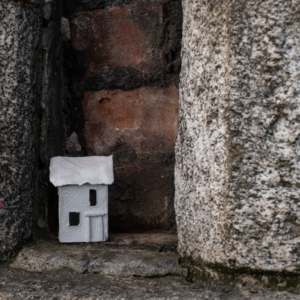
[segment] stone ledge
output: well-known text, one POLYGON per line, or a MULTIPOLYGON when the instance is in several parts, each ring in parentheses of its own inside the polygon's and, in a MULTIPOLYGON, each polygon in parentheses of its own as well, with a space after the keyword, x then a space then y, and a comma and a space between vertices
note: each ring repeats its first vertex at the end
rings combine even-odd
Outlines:
POLYGON ((248 268, 229 268, 219 264, 206 263, 199 259, 195 260, 190 257, 182 257, 180 260, 180 266, 188 270, 187 280, 191 282, 199 282, 204 283, 210 286, 221 288, 227 291, 244 288, 255 293, 265 289, 275 291, 286 291, 294 293, 299 293, 300 289, 300 275, 288 272, 279 272, 260 270, 256 270, 248 268))
POLYGON ((66 269, 43 272, 30 272, 22 270, 12 269, 0 265, 0 300, 5 299, 17 300, 22 299, 62 299, 66 300, 83 299, 114 300, 118 299, 155 300, 169 300, 173 299, 188 300, 194 299, 201 300, 285 300, 299 300, 300 296, 286 292, 257 291, 256 293, 249 291, 244 288, 234 291, 228 291, 207 287, 203 284, 187 282, 184 278, 171 276, 164 277, 150 278, 133 277, 129 278, 91 274, 78 274, 66 269))
POLYGON ((79 274, 86 273, 98 273, 103 275, 107 275, 125 277, 157 277, 171 275, 187 277, 187 270, 178 265, 179 255, 172 252, 160 252, 145 250, 140 250, 125 248, 97 248, 91 244, 62 244, 43 241, 29 247, 25 247, 18 255, 15 260, 9 267, 13 268, 39 272, 57 270, 65 268, 70 269, 79 274))

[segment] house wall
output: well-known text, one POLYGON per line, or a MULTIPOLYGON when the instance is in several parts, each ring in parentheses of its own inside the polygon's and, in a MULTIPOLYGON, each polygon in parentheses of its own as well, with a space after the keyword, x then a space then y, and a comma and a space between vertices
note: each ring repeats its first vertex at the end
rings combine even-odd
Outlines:
POLYGON ((300 130, 299 109, 300 105, 299 88, 300 39, 299 22, 300 3, 296 1, 225 1, 184 0, 183 5, 183 34, 182 65, 180 89, 180 128, 176 146, 175 195, 176 218, 178 227, 179 251, 182 256, 191 258, 194 265, 224 266, 231 269, 244 267, 262 270, 299 272, 300 251, 299 246, 300 221, 299 194, 299 138, 300 130))
POLYGON ((174 207, 174 150, 178 127, 178 88, 180 65, 181 19, 181 2, 177 0, 151 2, 147 1, 103 1, 64 1, 64 16, 66 24, 70 24, 70 40, 64 41, 65 91, 65 100, 69 106, 67 128, 68 141, 67 154, 72 156, 81 155, 114 155, 114 168, 115 182, 109 189, 109 216, 110 230, 117 232, 142 232, 154 230, 167 231, 176 229, 174 207))
MULTIPOLYGON (((64 243, 73 242, 86 242, 87 228, 87 217, 84 216, 84 213, 93 211, 100 212, 106 212, 106 214, 103 218, 104 231, 105 241, 108 237, 108 185, 91 185, 73 186, 69 186, 58 187, 59 193, 59 240, 64 243), (69 226, 69 212, 80 212, 80 221, 78 226, 69 226), (95 206, 90 206, 89 193, 90 189, 96 190, 97 196, 97 202, 95 206)), ((90 227, 90 231, 94 230, 90 227)))
POLYGON ((40 57, 39 45, 41 34, 41 20, 39 16, 39 1, 31 0, 18 2, 8 1, 0 1, 0 200, 4 203, 0 210, 0 261, 9 260, 33 233, 34 207, 37 194, 37 160, 38 118, 38 105, 40 90, 40 82, 37 76, 40 57))

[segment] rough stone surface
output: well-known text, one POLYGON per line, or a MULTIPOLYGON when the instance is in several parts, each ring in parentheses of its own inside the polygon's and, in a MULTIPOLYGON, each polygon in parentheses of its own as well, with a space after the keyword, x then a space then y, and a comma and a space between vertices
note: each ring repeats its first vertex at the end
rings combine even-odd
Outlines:
MULTIPOLYGON (((64 17, 69 19, 71 28, 71 42, 64 42, 64 50, 66 89, 66 101, 69 105, 68 120, 68 136, 76 132, 81 148, 82 155, 107 155, 114 154, 115 183, 109 189, 109 228, 114 232, 174 231, 176 227, 174 211, 174 146, 177 128, 177 107, 180 59, 182 14, 181 1, 176 0, 151 2, 152 1, 102 1, 92 0, 87 2, 77 1, 64 1, 64 17)), ((67 155, 78 156, 78 151, 70 150, 67 155)))
POLYGON ((73 14, 71 24, 73 49, 76 50, 76 54, 85 73, 83 84, 88 88, 93 90, 112 89, 120 89, 127 90, 149 85, 154 86, 168 86, 174 84, 178 84, 180 67, 181 8, 178 1, 169 4, 157 3, 147 3, 90 12, 84 12, 73 14))
POLYGON ((84 245, 61 245, 53 243, 46 242, 30 247, 24 248, 18 255, 14 262, 9 267, 32 271, 36 271, 55 270, 64 268, 68 268, 78 273, 89 272, 99 273, 105 275, 128 277, 136 276, 145 277, 176 275, 186 277, 187 273, 186 269, 181 268, 178 263, 179 255, 175 253, 167 252, 158 252, 146 250, 122 249, 114 249, 110 248, 104 249, 98 249, 94 246, 84 245))
POLYGON ((132 233, 111 233, 109 236, 109 241, 105 244, 109 247, 110 246, 116 247, 121 246, 127 246, 131 248, 138 249, 145 249, 155 251, 160 251, 158 252, 164 251, 177 252, 177 245, 178 241, 177 234, 155 233, 144 233, 140 234, 132 233))
POLYGON ((162 228, 169 231, 174 226, 173 189, 174 160, 173 155, 178 126, 178 90, 176 86, 171 86, 166 88, 150 87, 144 87, 130 91, 114 90, 104 90, 97 92, 90 91, 86 92, 82 104, 84 111, 86 122, 83 136, 86 150, 88 155, 107 155, 114 154, 114 170, 116 182, 109 187, 110 223, 110 230, 117 232, 133 231, 137 232, 162 228))
MULTIPOLYGON (((174 154, 156 154, 149 158, 150 154, 144 154, 131 163, 124 164, 116 162, 114 171, 115 179, 114 184, 109 187, 109 227, 112 232, 130 232, 165 231, 172 232, 176 231, 174 208, 174 154)), ((126 147, 120 155, 128 153, 131 154, 126 147)))
POLYGON ((37 136, 38 120, 37 116, 38 98, 37 64, 39 59, 38 44, 40 36, 40 27, 39 10, 33 7, 14 2, 0 1, 0 8, 0 170, 0 199, 3 203, 0 213, 0 261, 9 259, 24 242, 32 235, 34 202, 36 197, 37 161, 37 136))
POLYGON ((76 156, 76 154, 81 152, 82 148, 80 144, 78 138, 78 134, 77 136, 76 132, 73 132, 69 137, 66 143, 66 149, 68 153, 74 155, 72 156, 76 156))
POLYGON ((78 51, 85 51, 87 54, 87 61, 88 67, 85 74, 89 77, 101 73, 104 69, 112 67, 131 67, 146 73, 159 72, 159 68, 164 68, 165 60, 159 46, 161 42, 163 34, 162 19, 162 4, 150 3, 147 5, 143 5, 135 7, 124 7, 107 10, 97 10, 90 12, 85 12, 77 13, 72 15, 72 44, 74 49, 78 51))
MULTIPOLYGON (((84 252, 73 248, 71 253, 68 254, 66 251, 58 251, 60 250, 53 251, 53 247, 47 249, 43 248, 43 252, 35 249, 25 248, 19 253, 14 262, 9 266, 12 268, 22 269, 30 271, 35 271, 40 272, 50 270, 56 270, 64 268, 67 268, 77 273, 81 273, 86 272, 89 261, 88 257, 84 257, 84 252)), ((47 245, 48 247, 52 246, 49 242, 47 245)))
MULTIPOLYGON (((23 4, 33 7, 37 7, 41 5, 43 3, 42 0, 23 0, 22 3, 23 4)), ((5 2, 4 0, 3 2, 5 2)))
POLYGON ((184 256, 190 256, 195 260, 202 260, 207 263, 218 263, 230 268, 247 267, 254 269, 299 272, 300 213, 299 206, 299 141, 300 127, 299 118, 300 92, 299 79, 299 21, 300 3, 296 1, 201 1, 187 0, 183 3, 184 11, 182 65, 180 92, 180 130, 176 147, 176 214, 179 231, 179 252, 184 256))
POLYGON ((88 155, 110 155, 116 151, 119 147, 128 147, 137 155, 144 153, 154 154, 156 152, 171 153, 173 152, 178 129, 178 89, 174 86, 166 88, 150 87, 145 87, 129 91, 115 90, 110 91, 104 90, 97 92, 86 92, 85 97, 82 103, 86 121, 84 133, 84 138, 88 155))
POLYGON ((63 40, 64 41, 70 41, 71 39, 71 33, 69 21, 67 18, 62 17, 61 20, 61 32, 63 40))
POLYGON ((56 271, 32 272, 0 266, 0 299, 48 299, 52 300, 63 299, 77 300, 82 299, 97 299, 101 300, 120 299, 130 299, 175 300, 181 299, 190 300, 192 299, 221 300, 295 300, 300 299, 300 295, 287 292, 273 292, 262 289, 243 287, 233 290, 217 289, 208 287, 201 283, 191 283, 180 277, 160 277, 156 278, 126 277, 107 276, 99 274, 81 274, 75 273, 67 269, 61 269, 56 271))
POLYGON ((109 251, 105 250, 98 258, 92 258, 89 263, 88 268, 88 272, 96 272, 105 275, 109 275, 127 277, 135 276, 144 277, 150 277, 172 275, 176 275, 186 277, 187 275, 187 270, 181 268, 178 264, 179 255, 177 254, 163 252, 161 253, 143 250, 121 250, 109 251))
POLYGON ((72 48, 66 43, 65 58, 70 61, 68 69, 74 69, 67 74, 81 86, 76 89, 73 87, 69 90, 79 96, 80 89, 88 90, 119 89, 128 90, 147 85, 166 86, 179 83, 182 14, 181 1, 159 1, 155 3, 148 1, 128 1, 124 3, 112 1, 100 1, 94 0, 88 2, 66 1, 64 12, 70 20, 72 35, 72 48))
POLYGON ((49 170, 50 158, 57 156, 61 156, 65 154, 65 130, 64 126, 65 120, 65 116, 67 109, 62 97, 63 92, 62 87, 63 78, 62 73, 62 38, 60 33, 61 25, 61 14, 62 12, 60 0, 52 0, 44 3, 44 9, 47 8, 47 19, 44 18, 42 23, 43 27, 42 48, 43 48, 42 71, 42 94, 40 104, 40 113, 39 134, 40 138, 39 143, 39 198, 36 206, 37 208, 38 219, 44 220, 45 227, 40 227, 38 222, 37 230, 38 236, 44 238, 54 231, 57 232, 58 212, 58 202, 57 191, 49 181, 49 170))

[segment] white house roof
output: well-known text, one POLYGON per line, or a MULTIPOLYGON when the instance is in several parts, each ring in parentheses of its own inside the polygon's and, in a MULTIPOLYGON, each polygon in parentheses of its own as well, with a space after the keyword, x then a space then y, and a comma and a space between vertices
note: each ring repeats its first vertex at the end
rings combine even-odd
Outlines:
POLYGON ((60 156, 51 158, 50 163, 50 180, 54 186, 74 185, 93 184, 112 184, 114 180, 113 169, 113 163, 112 156, 101 156, 79 157, 58 157, 60 156))

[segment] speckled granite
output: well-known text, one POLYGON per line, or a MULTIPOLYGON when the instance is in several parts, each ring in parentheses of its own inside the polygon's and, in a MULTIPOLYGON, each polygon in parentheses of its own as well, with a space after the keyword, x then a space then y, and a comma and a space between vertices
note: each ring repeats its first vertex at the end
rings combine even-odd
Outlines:
POLYGON ((35 185, 37 160, 36 141, 38 127, 36 110, 38 106, 36 72, 38 60, 38 43, 40 35, 40 27, 39 10, 24 4, 13 2, 0 1, 0 199, 3 203, 0 213, 0 261, 6 260, 16 253, 17 248, 32 234, 33 209, 35 193, 35 185))
POLYGON ((299 23, 300 1, 268 0, 264 1, 210 0, 183 0, 184 13, 182 61, 180 92, 180 130, 176 146, 175 203, 179 237, 179 252, 196 260, 222 265, 229 268, 248 267, 252 269, 299 272, 300 254, 300 205, 299 198, 300 176, 300 96, 300 28, 299 23))

